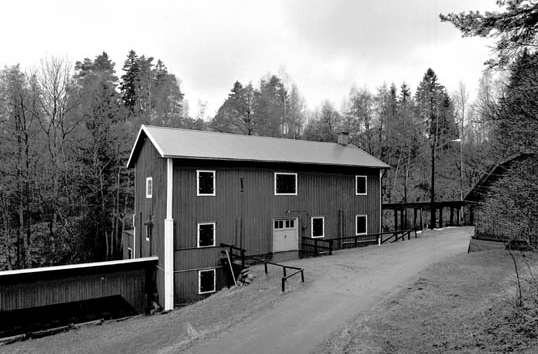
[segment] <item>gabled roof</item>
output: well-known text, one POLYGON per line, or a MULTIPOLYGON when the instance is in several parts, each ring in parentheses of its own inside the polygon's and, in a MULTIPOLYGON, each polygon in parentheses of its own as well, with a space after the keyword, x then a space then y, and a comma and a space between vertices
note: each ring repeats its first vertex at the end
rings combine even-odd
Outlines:
POLYGON ((142 125, 130 155, 127 167, 133 168, 145 136, 151 141, 161 157, 168 158, 251 161, 344 166, 354 166, 380 168, 389 168, 389 166, 371 155, 351 144, 345 146, 335 143, 318 142, 223 133, 151 126, 142 125))
POLYGON ((518 153, 491 167, 481 178, 469 192, 464 199, 467 202, 477 203, 483 201, 491 186, 505 175, 511 169, 513 164, 517 162, 523 161, 536 155, 529 153, 518 153))

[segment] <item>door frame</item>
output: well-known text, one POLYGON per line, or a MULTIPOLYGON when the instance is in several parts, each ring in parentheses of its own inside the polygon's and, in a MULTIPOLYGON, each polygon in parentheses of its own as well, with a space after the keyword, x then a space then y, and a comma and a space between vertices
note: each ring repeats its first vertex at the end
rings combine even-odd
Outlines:
POLYGON ((299 217, 286 217, 282 216, 284 217, 274 217, 273 216, 271 225, 272 233, 272 253, 285 252, 289 252, 300 251, 300 244, 299 217), (297 240, 296 248, 291 250, 274 252, 274 247, 274 234, 275 230, 279 229, 275 229, 274 225, 276 220, 293 220, 294 222, 294 228, 290 228, 287 230, 295 230, 295 232, 297 240))

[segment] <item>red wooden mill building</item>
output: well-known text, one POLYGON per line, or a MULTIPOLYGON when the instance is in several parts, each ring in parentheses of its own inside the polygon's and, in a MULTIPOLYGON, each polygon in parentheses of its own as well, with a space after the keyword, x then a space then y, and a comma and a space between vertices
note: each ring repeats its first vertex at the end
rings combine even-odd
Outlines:
POLYGON ((248 255, 261 255, 279 252, 301 251, 301 237, 320 238, 331 238, 381 232, 381 173, 388 165, 347 142, 347 133, 338 134, 338 144, 146 126, 142 126, 137 137, 127 167, 135 169, 135 230, 124 251, 125 256, 134 258, 158 256, 157 287, 160 302, 167 311, 178 304, 196 300, 223 287, 225 275, 221 265, 221 242, 246 249, 248 255))

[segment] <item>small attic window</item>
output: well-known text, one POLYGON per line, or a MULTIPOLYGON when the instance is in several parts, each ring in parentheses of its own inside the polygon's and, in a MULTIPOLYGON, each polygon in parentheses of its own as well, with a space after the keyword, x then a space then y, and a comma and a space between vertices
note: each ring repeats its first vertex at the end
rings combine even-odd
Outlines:
POLYGON ((147 177, 146 180, 146 198, 152 198, 153 186, 152 177, 147 177))

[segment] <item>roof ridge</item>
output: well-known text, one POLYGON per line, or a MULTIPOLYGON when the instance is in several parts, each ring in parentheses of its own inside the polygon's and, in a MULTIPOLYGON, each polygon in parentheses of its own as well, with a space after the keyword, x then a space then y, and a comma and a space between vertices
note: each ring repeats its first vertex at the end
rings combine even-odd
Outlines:
MULTIPOLYGON (((283 137, 276 137, 257 135, 250 135, 237 133, 233 133, 213 131, 193 129, 182 128, 172 127, 168 127, 149 125, 141 125, 144 127, 152 129, 157 128, 157 129, 174 130, 179 130, 188 132, 205 133, 215 135, 227 135, 244 138, 251 138, 268 139, 279 140, 284 139, 286 140, 303 142, 321 144, 332 144, 341 145, 336 142, 330 142, 310 140, 299 139, 283 137)), ((363 151, 365 151, 352 144, 348 144, 363 151)))

